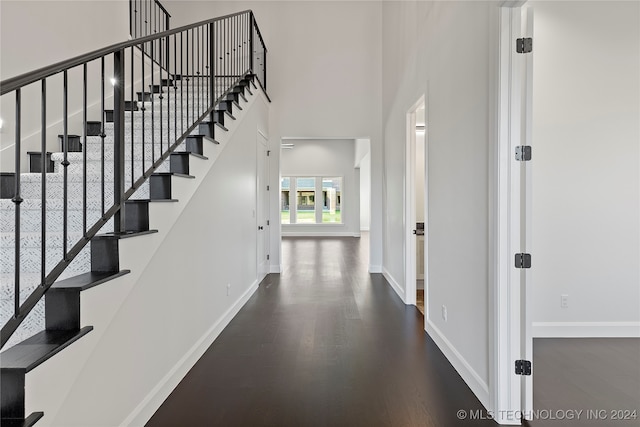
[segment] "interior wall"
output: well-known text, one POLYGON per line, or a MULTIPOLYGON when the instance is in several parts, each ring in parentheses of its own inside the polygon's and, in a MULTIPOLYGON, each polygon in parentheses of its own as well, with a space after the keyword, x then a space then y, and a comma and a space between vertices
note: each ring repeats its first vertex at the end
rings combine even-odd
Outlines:
POLYGON ((27 410, 44 410, 43 426, 67 427, 143 425, 257 288, 261 278, 257 270, 256 167, 256 129, 268 134, 268 104, 257 94, 250 105, 244 102, 241 121, 221 146, 206 142, 205 153, 213 163, 205 176, 196 173, 197 179, 174 181, 173 188, 186 205, 160 203, 151 206, 150 226, 160 232, 132 239, 124 239, 120 246, 121 268, 130 268, 132 273, 82 293, 82 323, 94 326, 95 330, 30 373, 27 379, 27 410), (161 217, 153 212, 178 216, 170 228, 160 227, 161 217), (142 271, 134 267, 143 256, 150 258, 142 271), (179 195, 195 191, 191 197, 183 199, 179 195), (145 245, 144 240, 155 240, 145 245), (194 182, 200 185, 194 190, 194 182))
POLYGON ((533 5, 534 12, 533 161, 533 239, 532 243, 533 269, 533 332, 535 336, 640 336, 640 69, 640 4, 636 2, 596 1, 566 2, 535 1, 533 5), (568 308, 561 308, 561 297, 568 295, 568 308))
MULTIPOLYGON (((212 2, 175 0, 163 2, 172 15, 172 25, 181 25, 212 17, 249 9, 253 10, 268 49, 268 77, 267 90, 273 102, 270 117, 270 144, 274 156, 271 160, 271 182, 276 185, 280 163, 277 149, 283 137, 326 138, 348 138, 365 137, 371 139, 371 200, 370 271, 380 272, 382 261, 381 226, 382 150, 380 117, 381 113, 381 1, 343 1, 337 2, 315 1, 219 1, 212 2)), ((272 261, 276 266, 279 262, 280 225, 271 228, 272 261)), ((272 218, 279 218, 278 195, 274 192, 271 196, 272 218)))
POLYGON ((359 165, 360 175, 360 231, 370 231, 371 201, 371 154, 367 153, 361 160, 359 165))
MULTIPOLYGON (((129 3, 124 1, 25 1, 3 0, 0 4, 0 81, 116 43, 126 41, 129 36, 129 3)), ((40 84, 34 84, 23 89, 21 97, 22 105, 22 118, 21 135, 24 140, 22 162, 26 165, 27 151, 40 151, 40 138, 37 133, 40 129, 40 84)), ((15 95, 9 94, 2 97, 0 104, 0 118, 5 122, 0 132, 0 171, 9 172, 14 170, 14 149, 15 95)), ((53 126, 61 120, 62 108, 62 78, 58 76, 48 79, 48 123, 53 126)), ((82 77, 81 68, 69 71, 69 111, 72 116, 81 105, 82 95, 80 84, 82 77)), ((48 134, 48 150, 57 147, 57 134, 63 132, 60 124, 48 134)), ((89 92, 89 105, 99 101, 99 91, 89 92)), ((89 75, 98 74, 98 64, 89 68, 89 75)), ((107 63, 107 69, 112 70, 111 63, 107 63)), ((78 132, 77 127, 69 133, 78 132)), ((73 126, 81 122, 74 120, 73 126)))
MULTIPOLYGON (((281 176, 304 177, 314 176, 337 177, 343 177, 341 206, 342 224, 282 224, 282 235, 328 235, 359 236, 360 226, 359 222, 360 214, 360 183, 356 176, 357 170, 354 166, 355 146, 354 140, 286 140, 287 143, 294 143, 294 149, 281 150, 281 176)), ((291 197, 291 203, 295 203, 295 198, 291 197)), ((322 203, 317 198, 315 203, 322 203)))
POLYGON ((383 2, 383 114, 384 136, 384 269, 386 275, 400 296, 407 292, 404 280, 404 239, 409 237, 405 232, 404 195, 406 126, 407 114, 421 96, 425 94, 428 141, 428 177, 429 185, 428 250, 429 256, 427 330, 483 404, 489 408, 489 367, 490 317, 488 311, 489 291, 489 265, 491 252, 489 206, 490 200, 489 155, 492 151, 490 115, 492 77, 491 62, 497 53, 497 2, 432 2, 410 1, 406 2, 383 2), (444 306, 447 312, 447 320, 442 316, 444 306), (473 40, 473 49, 468 49, 469 40, 473 40), (460 268, 460 260, 465 260, 464 268, 460 268))

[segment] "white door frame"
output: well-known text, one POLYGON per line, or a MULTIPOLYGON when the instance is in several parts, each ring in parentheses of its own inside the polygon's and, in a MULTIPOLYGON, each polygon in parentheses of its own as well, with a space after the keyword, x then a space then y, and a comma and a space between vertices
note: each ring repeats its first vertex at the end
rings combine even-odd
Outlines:
POLYGON ((256 196, 256 228, 258 235, 256 247, 256 254, 258 281, 261 281, 270 271, 270 260, 261 259, 262 254, 265 258, 269 255, 270 245, 270 226, 266 224, 269 222, 270 214, 269 206, 270 206, 269 194, 266 189, 269 184, 269 179, 268 138, 259 128, 256 137, 256 185, 257 189, 256 196), (262 233, 262 240, 260 238, 260 233, 262 233), (261 226, 263 230, 257 228, 261 226), (262 249, 260 246, 261 241, 262 243, 262 249))
POLYGON ((520 417, 529 418, 533 409, 532 376, 520 376, 515 374, 515 361, 521 359, 532 361, 530 317, 531 270, 515 268, 515 253, 529 252, 531 231, 530 221, 531 215, 531 162, 523 162, 515 160, 515 148, 521 145, 531 145, 531 115, 532 65, 531 54, 516 54, 516 38, 530 37, 532 29, 532 12, 526 10, 527 18, 523 19, 525 1, 506 2, 500 9, 499 28, 498 138, 496 167, 497 181, 495 210, 497 219, 495 235, 495 257, 496 261, 495 282, 492 303, 494 318, 491 376, 492 389, 491 397, 495 420, 501 424, 520 425, 520 417))
MULTIPOLYGON (((405 243, 404 254, 405 264, 404 281, 405 289, 404 302, 408 305, 416 305, 416 283, 417 279, 416 268, 416 238, 413 233, 416 226, 416 215, 415 178, 416 174, 415 165, 416 141, 416 112, 421 106, 425 105, 425 118, 426 114, 425 95, 422 95, 407 112, 406 123, 405 164, 404 197, 404 211, 405 215, 404 224, 405 243)), ((425 194, 425 248, 424 252, 425 284, 425 311, 426 313, 426 304, 428 275, 427 273, 428 263, 426 238, 427 234, 428 213, 427 208, 427 173, 425 173, 425 184, 424 188, 425 194)), ((425 170, 427 163, 427 133, 425 128, 425 170)), ((427 317, 425 313, 425 325, 427 317)))

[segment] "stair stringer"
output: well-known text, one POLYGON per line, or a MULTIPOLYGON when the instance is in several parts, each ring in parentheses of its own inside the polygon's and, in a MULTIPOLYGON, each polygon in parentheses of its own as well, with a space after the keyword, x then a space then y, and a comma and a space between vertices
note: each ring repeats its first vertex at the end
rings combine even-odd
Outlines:
MULTIPOLYGON (((180 347, 183 354, 171 361, 172 365, 150 373, 145 370, 144 364, 136 365, 133 374, 114 368, 117 362, 131 369, 129 355, 135 356, 136 351, 132 349, 139 340, 131 338, 126 329, 136 328, 135 322, 122 320, 135 318, 136 310, 134 306, 143 292, 151 292, 153 302, 153 290, 145 281, 154 271, 148 266, 155 259, 158 251, 171 243, 165 241, 174 231, 184 213, 198 196, 204 197, 202 184, 208 182, 209 187, 220 157, 232 147, 249 131, 254 150, 256 127, 267 129, 267 101, 263 95, 255 94, 242 104, 243 111, 226 132, 218 131, 215 136, 220 145, 207 140, 204 154, 209 160, 192 158, 191 173, 196 179, 172 178, 173 198, 178 199, 179 203, 152 203, 150 207, 151 228, 160 231, 155 234, 120 240, 121 267, 132 270, 130 274, 82 293, 82 325, 94 325, 93 332, 27 375, 26 413, 36 409, 45 411, 45 417, 38 423, 43 426, 132 425, 144 424, 134 421, 150 417, 169 393, 231 319, 257 287, 258 280, 254 277, 241 294, 237 291, 225 301, 224 310, 218 310, 220 315, 207 321, 209 328, 194 333, 189 344, 180 347), (137 380, 135 374, 147 372, 143 380, 137 380), (143 388, 135 388, 135 384, 146 384, 143 388)), ((157 355, 171 344, 166 343, 158 347, 144 347, 143 351, 153 348, 157 355)), ((163 325, 161 316, 154 327, 164 331, 169 325, 163 325)), ((145 329, 138 331, 144 337, 145 329)), ((175 248, 184 252, 187 248, 175 248)), ((183 268, 191 268, 188 262, 183 268)))

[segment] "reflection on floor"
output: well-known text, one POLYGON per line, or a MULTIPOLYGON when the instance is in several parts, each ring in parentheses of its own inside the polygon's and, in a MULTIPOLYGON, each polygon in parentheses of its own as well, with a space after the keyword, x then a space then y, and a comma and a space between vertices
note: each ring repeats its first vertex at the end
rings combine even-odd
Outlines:
POLYGON ((368 235, 360 238, 284 238, 282 242, 283 273, 268 275, 256 292, 177 387, 148 423, 147 427, 208 426, 349 427, 398 427, 403 426, 436 427, 495 427, 497 423, 488 419, 460 421, 459 411, 478 411, 483 407, 424 329, 424 319, 414 307, 405 305, 382 275, 368 273, 368 235))
POLYGON ((424 305, 424 289, 419 289, 417 290, 416 301, 416 306, 420 312, 424 315, 425 314, 424 305))
POLYGON ((635 427, 640 426, 640 338, 539 338, 534 340, 533 348, 534 420, 528 424, 533 427, 588 426, 606 426, 635 427))

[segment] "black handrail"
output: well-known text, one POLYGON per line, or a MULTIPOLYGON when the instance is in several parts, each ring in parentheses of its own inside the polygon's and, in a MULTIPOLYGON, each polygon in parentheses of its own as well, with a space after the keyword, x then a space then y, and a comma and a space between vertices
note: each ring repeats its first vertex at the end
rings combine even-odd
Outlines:
MULTIPOLYGON (((217 107, 224 101, 228 107, 238 102, 235 86, 247 78, 266 88, 266 49, 252 11, 248 10, 199 22, 109 46, 8 79, 0 82, 0 96, 15 93, 15 162, 13 203, 15 207, 14 314, 0 329, 0 347, 4 346, 21 323, 80 252, 113 217, 113 232, 127 232, 125 203, 203 120, 209 119, 212 138, 217 107), (22 135, 21 131, 22 87, 41 82, 40 157, 41 186, 37 197, 41 204, 40 220, 41 256, 39 285, 21 302, 21 206, 24 197, 21 181, 22 135), (47 119, 52 113, 47 107, 47 78, 62 74, 63 101, 60 110, 62 161, 58 160, 62 178, 62 227, 61 256, 46 254, 48 194, 46 149, 47 119), (68 78, 76 67, 81 67, 82 117, 82 136, 73 136, 69 116, 73 78, 68 78), (93 123, 92 137, 100 137, 98 141, 89 139, 88 92, 100 93, 99 105, 101 120, 93 123), (82 207, 80 225, 69 220, 70 189, 78 189, 81 184, 81 197, 74 200, 82 207), (106 110, 106 87, 108 80, 105 68, 105 59, 113 60, 113 110, 106 110), (99 182, 88 180, 90 143, 99 143, 92 148, 93 173, 100 173, 99 182), (89 194, 99 207, 89 208, 89 194), (135 87, 142 89, 138 94, 139 105, 134 98, 135 87), (99 75, 95 72, 94 61, 99 62, 99 75), (133 53, 136 48, 142 52, 138 59, 133 53), (107 149, 112 150, 112 159, 107 159, 107 149), (77 232, 80 237, 71 239, 71 232, 77 232), (75 155, 75 151, 82 151, 81 159, 75 155), (87 218, 98 213, 98 218, 87 218), (151 83, 147 92, 146 81, 151 83)), ((32 188, 28 198, 35 199, 37 191, 32 188)))
POLYGON ((200 26, 222 21, 226 19, 248 13, 254 15, 250 9, 244 11, 202 21, 156 34, 119 43, 74 57, 45 67, 4 80, 0 82, 0 96, 16 90, 20 88, 69 69, 131 47, 137 46, 169 36, 190 30, 200 26))

